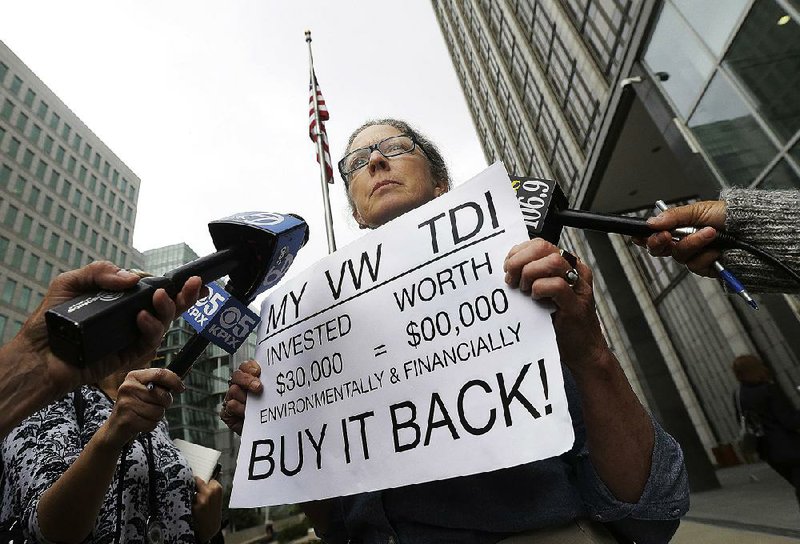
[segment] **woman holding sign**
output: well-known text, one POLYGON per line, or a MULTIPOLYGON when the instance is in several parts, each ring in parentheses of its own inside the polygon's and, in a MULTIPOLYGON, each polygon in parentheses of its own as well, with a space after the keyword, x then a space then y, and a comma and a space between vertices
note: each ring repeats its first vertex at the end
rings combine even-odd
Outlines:
MULTIPOLYGON (((564 372, 566 393, 576 438, 572 450, 560 456, 492 472, 309 503, 303 506, 325 542, 462 542, 469 543, 518 542, 614 542, 615 537, 623 541, 668 542, 688 508, 688 483, 681 450, 675 441, 656 424, 639 402, 603 336, 595 310, 590 269, 573 256, 538 238, 511 248, 503 264, 506 283, 538 300, 550 299, 557 308, 552 317, 564 372)), ((436 146, 404 122, 386 119, 366 123, 351 135, 345 156, 339 163, 355 219, 362 228, 376 228, 449 191, 448 171, 436 146)), ((263 391, 258 363, 249 361, 233 374, 220 417, 234 430, 241 433, 247 392, 258 394, 263 391)))

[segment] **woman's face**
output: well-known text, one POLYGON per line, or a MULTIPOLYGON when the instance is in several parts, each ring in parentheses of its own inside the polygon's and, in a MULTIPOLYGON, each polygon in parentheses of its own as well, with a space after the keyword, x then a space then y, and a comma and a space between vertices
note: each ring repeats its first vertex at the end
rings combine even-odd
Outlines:
MULTIPOLYGON (((350 180, 349 189, 354 205, 354 217, 361 226, 373 228, 380 226, 404 213, 430 201, 447 190, 446 184, 437 184, 433 179, 428 161, 422 150, 418 146, 412 152, 386 159, 377 150, 373 150, 368 164, 354 173, 350 180)), ((369 146, 382 140, 403 133, 396 128, 388 125, 374 125, 366 128, 356 136, 348 151, 369 146)))

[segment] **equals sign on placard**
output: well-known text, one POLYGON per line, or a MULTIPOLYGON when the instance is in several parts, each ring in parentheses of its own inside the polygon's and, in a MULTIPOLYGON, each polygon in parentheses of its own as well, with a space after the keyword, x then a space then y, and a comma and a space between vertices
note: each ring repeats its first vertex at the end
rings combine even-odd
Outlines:
POLYGON ((377 357, 379 356, 387 353, 387 350, 385 344, 382 344, 378 346, 374 348, 373 348, 375 352, 374 356, 377 357))

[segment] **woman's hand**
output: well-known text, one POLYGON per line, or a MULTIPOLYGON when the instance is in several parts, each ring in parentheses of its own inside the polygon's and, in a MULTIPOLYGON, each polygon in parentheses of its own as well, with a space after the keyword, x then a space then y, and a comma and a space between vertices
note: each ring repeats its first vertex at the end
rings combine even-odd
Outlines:
POLYGON ((592 271, 578 259, 575 268, 579 276, 572 286, 567 281, 566 276, 573 266, 559 253, 560 249, 542 239, 534 239, 513 247, 504 261, 505 280, 507 284, 529 294, 534 300, 551 299, 558 308, 553 314, 553 322, 560 354, 563 362, 576 374, 593 362, 604 360, 608 350, 596 313, 592 285, 592 271))
POLYGON ((713 264, 720 256, 720 251, 706 247, 717 238, 717 231, 723 229, 726 218, 726 203, 722 201, 702 201, 691 204, 668 209, 656 216, 648 219, 649 226, 660 231, 645 238, 633 238, 634 243, 642 247, 646 247, 651 255, 657 257, 671 257, 681 264, 685 264, 690 271, 701 276, 717 277, 713 264), (674 241, 669 231, 676 228, 688 226, 704 227, 694 233, 678 241, 674 241))
POLYGON ((222 487, 218 481, 212 479, 207 483, 195 475, 196 492, 192 506, 192 511, 194 523, 195 537, 198 543, 207 543, 220 529, 221 525, 222 487))
POLYGON ((231 430, 240 435, 244 424, 246 399, 248 393, 259 394, 263 391, 263 386, 259 378, 261 369, 257 362, 251 359, 241 364, 238 370, 233 373, 229 381, 229 388, 225 396, 220 414, 220 418, 231 430))
POLYGON ((111 444, 121 447, 139 434, 152 431, 164 416, 166 410, 172 403, 172 392, 182 392, 186 389, 179 377, 171 371, 164 368, 149 368, 130 372, 118 390, 112 414, 104 425, 104 435, 111 444), (156 386, 149 390, 147 383, 152 383, 156 386))

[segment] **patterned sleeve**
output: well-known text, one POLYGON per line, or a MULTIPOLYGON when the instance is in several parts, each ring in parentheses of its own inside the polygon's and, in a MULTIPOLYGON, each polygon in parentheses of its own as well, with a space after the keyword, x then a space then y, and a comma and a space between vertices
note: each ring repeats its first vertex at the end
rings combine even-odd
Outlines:
POLYGON ((19 518, 29 537, 37 542, 49 542, 42 536, 38 522, 37 508, 42 494, 49 489, 77 458, 80 452, 80 441, 74 408, 70 395, 30 417, 8 435, 1 446, 7 479, 5 483, 13 497, 14 517, 19 518))
MULTIPOLYGON (((720 198, 726 201, 726 232, 771 253, 795 270, 800 270, 800 238, 796 235, 800 224, 800 190, 770 190, 729 188, 722 191, 720 198)), ((733 272, 749 290, 756 292, 800 292, 800 286, 784 272, 773 267, 747 252, 740 250, 726 250, 723 255, 723 264, 733 272)))

